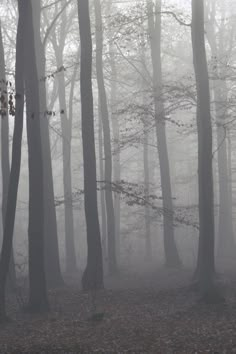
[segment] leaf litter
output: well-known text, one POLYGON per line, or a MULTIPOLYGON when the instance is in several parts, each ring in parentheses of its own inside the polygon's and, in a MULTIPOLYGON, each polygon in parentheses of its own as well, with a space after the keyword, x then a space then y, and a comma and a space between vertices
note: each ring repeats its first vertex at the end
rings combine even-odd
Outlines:
POLYGON ((218 305, 207 305, 199 301, 199 295, 192 291, 190 287, 192 272, 185 270, 173 271, 164 268, 152 273, 139 275, 133 273, 121 274, 114 279, 106 279, 106 289, 93 294, 85 293, 75 284, 80 282, 78 278, 63 288, 48 291, 52 310, 48 313, 41 315, 33 315, 20 311, 13 295, 8 297, 8 311, 11 318, 10 322, 0 328, 0 353, 41 353, 154 353, 167 354, 174 353, 178 354, 191 353, 236 353, 236 283, 232 277, 228 281, 223 283, 223 289, 226 302, 218 305))

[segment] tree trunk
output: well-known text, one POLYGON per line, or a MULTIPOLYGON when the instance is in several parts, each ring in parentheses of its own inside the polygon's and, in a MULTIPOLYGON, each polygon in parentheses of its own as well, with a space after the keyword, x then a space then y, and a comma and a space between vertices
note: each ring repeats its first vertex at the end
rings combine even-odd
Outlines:
POLYGON ((41 3, 39 0, 33 0, 32 3, 34 26, 35 47, 37 64, 37 69, 39 81, 40 109, 40 120, 41 138, 43 161, 44 203, 44 220, 45 254, 45 269, 47 281, 47 285, 50 287, 55 287, 63 285, 63 281, 60 266, 58 239, 56 213, 54 199, 54 192, 52 168, 50 140, 48 118, 46 114, 47 110, 47 103, 45 81, 45 57, 44 48, 42 44, 40 33, 41 3))
POLYGON ((94 125, 93 104, 92 81, 92 48, 91 31, 89 9, 89 5, 88 0, 78 0, 78 10, 79 26, 81 45, 81 66, 80 70, 81 94, 82 124, 83 155, 84 167, 84 187, 85 209, 87 232, 88 255, 86 268, 82 280, 83 290, 89 290, 103 288, 103 267, 101 241, 98 216, 97 201, 96 159, 95 152, 94 125))
POLYGON ((150 218, 150 208, 148 204, 147 205, 150 192, 149 185, 149 151, 148 147, 149 139, 149 135, 147 131, 147 125, 145 121, 146 116, 145 118, 144 116, 144 131, 143 152, 143 157, 144 179, 144 194, 146 202, 145 207, 145 253, 146 259, 150 261, 152 257, 151 246, 151 237, 150 218))
MULTIPOLYGON (((100 195, 101 215, 101 223, 102 237, 103 257, 105 262, 103 263, 106 263, 107 257, 107 230, 106 213, 105 194, 104 190, 100 184, 101 189, 100 190, 100 195)), ((100 107, 100 103, 99 105, 98 112, 99 120, 98 125, 99 123, 98 132, 99 153, 99 165, 100 181, 104 181, 104 171, 103 144, 103 143, 102 120, 100 107)))
MULTIPOLYGON (((5 66, 5 62, 3 42, 2 35, 1 22, 0 25, 0 67, 1 89, 1 112, 0 116, 1 122, 1 156, 2 178, 2 224, 4 229, 7 201, 8 187, 10 175, 10 168, 9 145, 9 126, 8 103, 8 97, 7 90, 8 92, 8 87, 6 83, 5 66)), ((12 247, 12 252, 10 262, 8 278, 9 288, 14 290, 16 286, 16 274, 14 260, 14 253, 12 247)))
POLYGON ((200 287, 205 295, 209 294, 212 289, 215 269, 214 256, 214 224, 213 201, 213 185, 212 162, 212 129, 211 124, 210 101, 209 84, 207 63, 205 46, 204 29, 204 7, 203 0, 192 0, 192 30, 191 28, 192 38, 193 59, 197 90, 197 119, 198 141, 198 173, 199 195, 199 247, 198 252, 197 275, 200 287))
POLYGON ((24 64, 23 60, 24 44, 24 21, 23 17, 20 17, 18 22, 16 46, 16 68, 15 83, 16 93, 15 114, 15 118, 12 151, 12 160, 10 174, 5 217, 3 236, 3 241, 0 262, 0 321, 4 321, 6 318, 5 299, 6 281, 11 257, 13 236, 16 209, 16 205, 20 171, 21 159, 21 148, 23 124, 24 93, 23 76, 24 64))
MULTIPOLYGON (((143 163, 144 185, 144 195, 146 202, 144 207, 145 209, 145 257, 147 261, 151 261, 152 257, 151 232, 150 206, 148 204, 150 192, 150 176, 149 169, 150 165, 149 158, 149 134, 148 127, 149 129, 148 121, 148 117, 144 114, 142 118, 143 126, 143 131, 144 135, 143 140, 143 163)), ((142 69, 146 64, 145 49, 144 51, 145 38, 142 39, 140 56, 141 58, 142 69)), ((142 97, 142 101, 144 107, 145 105, 145 93, 146 83, 144 79, 146 73, 144 72, 143 73, 142 85, 141 89, 143 92, 142 97)))
MULTIPOLYGON (((58 74, 59 99, 62 134, 63 165, 63 183, 65 203, 64 207, 65 209, 65 240, 66 262, 66 270, 68 273, 72 273, 76 271, 76 259, 74 237, 74 224, 72 192, 71 160, 71 139, 72 131, 71 122, 68 120, 66 103, 65 80, 64 70, 58 74)), ((58 69, 62 66, 62 56, 58 52, 58 56, 56 53, 58 69)))
MULTIPOLYGON (((62 69, 57 73, 60 113, 62 136, 62 146, 63 168, 63 182, 64 196, 65 204, 64 202, 65 218, 65 247, 66 269, 67 273, 74 273, 76 270, 76 257, 74 237, 74 220, 73 209, 72 186, 71 163, 71 151, 72 129, 72 121, 68 119, 66 99, 66 92, 65 75, 63 67, 63 53, 66 35, 66 23, 67 19, 65 10, 61 14, 62 20, 60 30, 60 32, 58 44, 55 32, 52 40, 58 69, 62 69)), ((63 7, 63 1, 61 6, 63 7)))
POLYGON ((103 73, 103 35, 102 20, 101 7, 100 0, 94 0, 95 11, 96 31, 96 68, 98 89, 101 113, 103 129, 104 145, 105 167, 105 199, 106 203, 107 225, 108 258, 108 270, 111 275, 117 272, 116 246, 115 231, 115 218, 113 201, 111 184, 112 180, 112 158, 111 145, 110 126, 108 109, 106 92, 103 73))
POLYGON ((217 254, 218 258, 226 261, 230 258, 235 258, 235 251, 236 251, 234 238, 233 223, 232 212, 230 200, 230 193, 229 178, 228 173, 229 171, 228 167, 227 144, 227 136, 226 127, 223 126, 224 122, 225 112, 222 112, 222 99, 225 103, 227 99, 224 94, 219 97, 216 91, 218 91, 216 88, 215 95, 216 105, 217 133, 218 161, 219 187, 219 224, 218 233, 219 233, 217 254), (221 103, 217 104, 217 100, 221 98, 221 103))
POLYGON ((39 82, 37 72, 34 37, 34 32, 32 14, 32 6, 31 1, 25 0, 18 0, 19 8, 19 17, 24 19, 24 59, 25 69, 24 73, 25 83, 26 105, 27 127, 28 151, 29 175, 29 224, 28 228, 29 248, 29 310, 33 312, 40 312, 48 310, 48 304, 46 284, 44 264, 44 225, 43 210, 44 206, 43 195, 43 171, 42 152, 40 128, 40 112, 39 89, 39 82))
MULTIPOLYGON (((68 117, 70 129, 70 134, 72 140, 72 128, 73 114, 74 102, 73 102, 75 94, 75 88, 76 78, 78 70, 78 66, 76 65, 75 64, 71 80, 71 84, 70 89, 68 108, 69 112, 68 113, 68 117)), ((70 247, 74 245, 74 249, 75 249, 74 234, 74 226, 73 229, 73 237, 71 241, 67 247, 68 251, 69 253, 70 251, 70 247)), ((68 263, 68 268, 72 270, 72 266, 75 272, 76 266, 76 250, 74 253, 74 265, 71 264, 70 267, 68 263)), ((78 64, 80 57, 80 49, 79 47, 77 54, 76 64, 77 62, 78 64)), ((73 214, 73 204, 72 206, 72 216, 73 214)), ((73 218, 73 226, 74 224, 74 216, 73 218)), ((72 189, 71 191, 71 198, 72 196, 72 189)), ((79 221, 77 215, 77 222, 79 221)))
POLYGON ((168 266, 178 267, 181 263, 175 241, 174 236, 173 213, 173 208, 171 186, 170 172, 166 137, 164 105, 162 95, 162 73, 161 50, 161 0, 156 0, 155 13, 155 19, 154 16, 152 0, 147 0, 148 12, 148 21, 151 49, 151 53, 153 72, 153 88, 154 100, 155 120, 157 143, 160 167, 161 186, 163 201, 163 212, 164 234, 164 245, 166 264, 168 266))
MULTIPOLYGON (((110 51, 111 69, 111 118, 113 134, 114 145, 113 146, 114 151, 113 156, 113 179, 115 183, 119 185, 121 178, 120 155, 120 132, 119 121, 118 117, 115 113, 116 106, 117 100, 117 72, 115 60, 113 51, 112 47, 110 51)), ((120 211, 121 213, 120 206, 120 193, 114 192, 114 202, 115 224, 115 229, 116 249, 116 253, 119 261, 120 255, 120 211)))
POLYGON ((229 194, 229 206, 230 212, 232 215, 233 211, 233 207, 232 192, 233 194, 232 185, 232 154, 231 137, 231 132, 229 129, 227 132, 227 143, 228 141, 227 147, 228 165, 228 176, 229 194))
POLYGON ((220 260, 221 259, 227 260, 230 255, 234 259, 236 251, 234 238, 233 223, 232 210, 230 204, 230 189, 228 175, 227 137, 226 127, 224 126, 227 114, 227 86, 225 80, 217 80, 216 78, 224 74, 224 69, 222 69, 222 65, 219 66, 219 60, 224 57, 223 55, 225 43, 223 34, 224 28, 224 24, 220 26, 218 40, 215 32, 214 23, 216 21, 215 10, 215 5, 210 14, 212 20, 207 22, 207 37, 210 45, 212 57, 214 60, 214 69, 213 71, 216 77, 213 82, 213 90, 214 94, 215 110, 217 129, 217 144, 218 164, 219 186, 219 206, 218 249, 217 254, 220 260))

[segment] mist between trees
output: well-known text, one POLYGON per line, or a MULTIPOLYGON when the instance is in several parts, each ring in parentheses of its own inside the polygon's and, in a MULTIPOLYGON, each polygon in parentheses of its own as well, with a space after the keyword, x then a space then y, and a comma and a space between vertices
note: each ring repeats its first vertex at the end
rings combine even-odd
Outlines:
MULTIPOLYGON (((32 313, 47 313, 53 310, 51 293, 75 287, 77 292, 88 294, 93 318, 103 321, 105 311, 99 312, 99 294, 107 289, 128 288, 124 277, 158 278, 155 272, 171 273, 183 280, 183 274, 189 273, 184 286, 194 283, 194 292, 203 302, 218 304, 227 301, 217 276, 224 273, 226 279, 235 272, 235 165, 235 69, 236 7, 233 1, 212 0, 19 0, 0 3, 0 51, 1 195, 0 322, 5 324, 12 301, 32 313)), ((140 279, 139 287, 146 288, 140 279)))

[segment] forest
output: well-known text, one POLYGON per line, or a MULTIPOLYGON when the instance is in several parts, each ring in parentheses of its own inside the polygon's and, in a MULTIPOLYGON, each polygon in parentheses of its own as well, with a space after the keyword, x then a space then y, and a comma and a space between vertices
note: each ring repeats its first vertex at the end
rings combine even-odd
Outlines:
POLYGON ((236 118, 236 4, 234 0, 1 0, 0 5, 0 258, 0 353, 151 353, 155 354, 236 353, 236 118))

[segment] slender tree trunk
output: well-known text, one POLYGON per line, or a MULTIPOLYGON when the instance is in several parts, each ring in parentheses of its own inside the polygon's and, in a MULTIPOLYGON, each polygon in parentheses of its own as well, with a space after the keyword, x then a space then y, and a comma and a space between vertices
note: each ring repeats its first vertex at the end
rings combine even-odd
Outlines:
MULTIPOLYGON (((113 142, 112 146, 113 150, 113 160, 112 158, 113 166, 113 180, 116 184, 120 183, 121 176, 120 155, 120 133, 119 120, 117 115, 115 111, 117 103, 117 82, 118 80, 117 75, 117 71, 115 55, 116 50, 113 39, 113 35, 115 34, 115 29, 110 27, 108 32, 109 50, 109 54, 111 73, 110 105, 112 132, 113 142)), ((120 250, 121 246, 120 233, 120 219, 121 215, 120 202, 120 193, 113 192, 114 200, 115 227, 116 253, 118 265, 120 260, 120 250)), ((109 19, 112 13, 113 5, 111 1, 105 4, 105 17, 109 19)), ((107 24, 109 27, 109 20, 107 24)))
MULTIPOLYGON (((105 194, 104 190, 101 184, 100 195, 101 215, 101 226, 102 236, 103 256, 104 260, 108 259, 107 258, 107 234, 106 209, 105 198, 105 194)), ((99 123, 98 132, 99 152, 99 163, 100 181, 104 181, 104 171, 103 142, 102 121, 100 106, 100 103, 99 105, 98 112, 99 120, 98 125, 99 123)))
MULTIPOLYGON (((144 113, 142 118, 143 124, 143 130, 144 134, 143 143, 143 156, 144 190, 144 194, 146 202, 145 207, 144 205, 145 211, 145 256, 146 260, 151 261, 152 257, 151 242, 151 237, 150 214, 150 208, 148 204, 150 192, 150 178, 149 169, 150 165, 149 158, 149 134, 148 129, 149 127, 147 117, 144 113)), ((146 62, 145 51, 144 47, 145 39, 142 38, 140 58, 141 56, 142 69, 140 69, 144 71, 143 68, 146 62)), ((143 91, 142 98, 142 102, 145 107, 145 93, 146 83, 143 78, 141 90, 143 91)), ((145 71, 142 76, 145 78, 145 71)))
POLYGON ((229 198, 230 212, 233 216, 233 209, 232 192, 233 194, 232 185, 232 155, 231 136, 231 132, 229 129, 227 132, 227 143, 228 141, 227 147, 228 165, 228 178, 229 194, 229 198))
POLYGON ((108 256, 108 269, 110 274, 117 273, 116 245, 115 232, 115 218, 113 201, 111 184, 112 180, 112 158, 111 145, 110 126, 108 108, 106 92, 103 73, 103 35, 102 20, 101 7, 100 0, 95 0, 94 3, 95 9, 96 31, 96 64, 97 80, 99 97, 102 120, 103 129, 104 145, 105 167, 105 199, 106 203, 107 225, 108 256))
MULTIPOLYGON (((1 121, 1 156, 2 178, 2 224, 4 230, 4 225, 5 221, 7 200, 8 189, 10 174, 10 168, 9 145, 9 127, 8 104, 8 97, 7 90, 8 92, 8 87, 6 83, 4 50, 2 35, 1 22, 0 25, 0 62, 1 96, 1 113, 0 117, 1 121)), ((9 285, 10 289, 15 289, 16 285, 16 276, 14 260, 14 253, 12 247, 12 253, 10 261, 9 272, 9 285)))
POLYGON ((192 0, 192 26, 191 30, 192 36, 193 60, 197 87, 197 119, 198 141, 198 173, 199 195, 199 247, 198 252, 197 275, 200 286, 204 294, 209 294, 212 289, 215 269, 214 254, 214 224, 213 201, 213 186, 212 163, 212 132, 210 106, 210 98, 208 72, 205 46, 204 29, 204 7, 203 0, 192 0))
POLYGON ((33 0, 32 2, 34 25, 35 47, 37 63, 37 69, 39 81, 40 107, 40 120, 41 138, 43 161, 43 183, 44 191, 44 225, 45 247, 45 268, 48 287, 55 287, 63 285, 63 281, 60 266, 58 239, 56 213, 54 199, 54 192, 52 168, 50 140, 48 118, 46 114, 47 110, 47 103, 45 81, 45 57, 44 48, 42 44, 40 33, 41 4, 40 0, 33 0))
MULTIPOLYGON (((148 147, 149 139, 149 135, 147 131, 147 124, 145 121, 146 116, 145 118, 144 116, 144 131, 143 152, 143 157, 144 179, 144 191, 145 199, 148 203, 149 194, 150 196, 149 179, 149 151, 148 147)), ((151 238, 150 217, 150 209, 148 205, 149 204, 145 204, 145 255, 147 260, 151 260, 152 255, 151 248, 151 238)))
MULTIPOLYGON (((66 261, 66 269, 68 273, 75 272, 76 270, 76 259, 74 237, 74 221, 73 208, 72 187, 71 164, 71 142, 72 130, 71 123, 68 119, 67 112, 66 98, 65 85, 65 76, 63 70, 58 76, 59 98, 59 102, 61 113, 62 140, 63 160, 63 183, 65 203, 65 239, 66 261)), ((58 59, 57 62, 58 67, 62 67, 62 57, 56 55, 58 59)))
POLYGON ((63 170, 64 207, 65 215, 64 227, 65 225, 65 251, 66 271, 73 274, 76 270, 76 257, 74 237, 74 222, 73 207, 72 186, 71 163, 71 151, 72 129, 72 121, 68 116, 66 98, 66 89, 65 76, 63 64, 63 54, 67 32, 66 28, 67 26, 67 14, 65 9, 63 10, 66 3, 64 0, 61 3, 61 24, 57 36, 55 31, 53 32, 52 39, 57 65, 59 71, 57 75, 58 85, 58 90, 62 136, 62 148, 63 170))
MULTIPOLYGON (((117 72, 114 54, 112 47, 110 50, 111 70, 111 118, 113 134, 114 146, 113 144, 114 149, 113 158, 113 179, 115 183, 119 185, 121 179, 120 156, 120 130, 118 117, 115 113, 115 111, 117 100, 117 72)), ((116 253, 119 260, 120 257, 120 212, 121 214, 120 205, 120 194, 115 192, 114 195, 114 203, 115 223, 115 227, 116 249, 116 253)))
POLYGON ((24 22, 24 60, 25 68, 24 73, 25 83, 26 105, 27 127, 28 151, 29 175, 29 224, 28 228, 29 246, 29 310, 33 312, 41 312, 48 309, 48 304, 44 263, 44 214, 43 210, 44 206, 43 196, 44 192, 43 187, 43 169, 42 152, 40 128, 40 112, 39 89, 39 82, 37 72, 34 37, 34 32, 32 14, 32 5, 30 0, 18 0, 19 8, 19 17, 22 17, 24 22))
MULTIPOLYGON (((218 164, 219 186, 219 206, 218 249, 217 256, 218 254, 219 259, 223 259, 227 260, 230 255, 234 259, 236 251, 234 237, 232 212, 230 205, 230 191, 228 177, 228 167, 227 144, 227 134, 225 125, 225 119, 227 115, 227 86, 225 80, 213 80, 213 89, 215 106, 215 110, 217 129, 217 144, 218 164)), ((216 8, 214 6, 210 15, 212 20, 207 22, 207 36, 211 49, 212 58, 215 58, 214 67, 214 73, 216 78, 224 74, 223 69, 220 68, 219 61, 222 56, 224 49, 224 38, 223 33, 225 27, 221 26, 218 42, 214 26, 216 8)))
MULTIPOLYGON (((72 132, 73 112, 74 103, 73 102, 75 92, 75 88, 76 78, 78 70, 78 66, 76 64, 74 67, 73 74, 71 80, 71 84, 69 97, 68 110, 68 118, 70 129, 70 137, 72 140, 72 132)), ((73 232, 72 236, 73 236, 72 240, 66 242, 69 244, 67 245, 68 253, 70 252, 70 247, 74 245, 74 250, 75 248, 74 235, 74 226, 73 228, 73 232)), ((68 269, 70 269, 75 272, 76 266, 76 252, 74 252, 74 261, 73 259, 74 264, 68 264, 68 269)), ((79 62, 80 56, 80 47, 78 50, 76 63, 79 62)), ((73 226, 74 224, 73 205, 73 203, 71 206, 72 210, 71 210, 73 218, 73 226)), ((72 197, 72 186, 71 188, 71 199, 72 197)), ((78 221, 78 216, 77 218, 77 223, 78 221)))
POLYGON ((59 97, 60 113, 62 136, 62 145, 63 167, 63 184, 65 204, 64 203, 65 215, 65 243, 66 271, 69 273, 76 271, 76 258, 74 236, 74 221, 73 208, 72 187, 71 164, 71 151, 72 129, 72 121, 68 119, 66 99, 66 91, 65 76, 63 66, 63 53, 66 35, 66 22, 67 20, 65 11, 61 14, 62 20, 59 39, 59 43, 58 45, 55 33, 52 40, 58 69, 61 69, 57 76, 58 82, 58 91, 59 97))
POLYGON ((24 93, 23 76, 24 65, 23 63, 24 41, 24 20, 21 16, 19 19, 17 31, 16 52, 16 68, 15 83, 16 93, 15 116, 12 151, 12 161, 11 166, 7 199, 5 220, 4 224, 3 241, 0 262, 0 321, 4 321, 6 319, 5 298, 6 283, 12 249, 13 234, 14 228, 17 196, 19 181, 21 158, 21 148, 23 124, 24 93))
POLYGON ((153 73, 154 106, 155 112, 155 118, 157 142, 160 167, 161 186, 163 201, 163 212, 164 234, 164 246, 166 262, 166 266, 180 266, 181 262, 179 256, 174 237, 173 210, 170 173, 165 124, 165 114, 162 93, 162 74, 161 51, 161 0, 156 0, 155 13, 155 18, 154 15, 152 0, 147 0, 148 10, 148 21, 150 38, 153 73))
MULTIPOLYGON (((230 202, 230 192, 228 171, 227 140, 227 134, 226 129, 223 124, 224 122, 225 112, 222 112, 222 107, 218 107, 223 103, 216 104, 217 133, 218 160, 219 187, 219 221, 218 234, 219 232, 218 245, 217 256, 221 259, 227 260, 230 257, 235 258, 235 243, 234 238, 233 223, 232 212, 230 202)), ((219 98, 218 94, 216 94, 215 98, 216 102, 219 98)), ((228 99, 224 96, 224 103, 228 99)))
POLYGON ((88 256, 87 261, 87 265, 82 280, 83 289, 86 290, 98 289, 103 287, 103 269, 102 252, 97 205, 96 161, 95 150, 94 127, 93 102, 92 83, 92 48, 91 31, 89 9, 89 5, 88 0, 78 0, 78 8, 79 28, 81 44, 81 70, 80 74, 81 90, 82 125, 83 154, 84 168, 84 183, 85 211, 87 231, 88 256))

